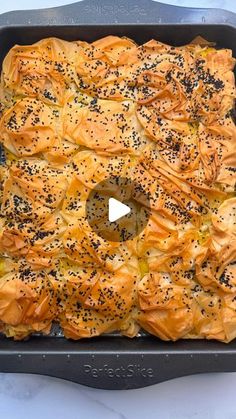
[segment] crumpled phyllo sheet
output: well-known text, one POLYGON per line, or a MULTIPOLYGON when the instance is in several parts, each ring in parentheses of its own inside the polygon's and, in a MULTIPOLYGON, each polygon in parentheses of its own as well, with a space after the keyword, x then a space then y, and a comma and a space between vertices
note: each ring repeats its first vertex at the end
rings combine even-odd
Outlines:
POLYGON ((47 266, 51 264, 51 259, 60 253, 60 239, 67 226, 59 212, 59 208, 64 197, 67 184, 66 177, 62 174, 61 170, 50 167, 45 161, 34 159, 23 159, 12 163, 2 185, 2 200, 1 204, 2 224, 0 235, 0 244, 1 252, 5 253, 13 257, 19 257, 23 256, 36 266, 47 266))
POLYGON ((48 333, 51 327, 51 323, 56 313, 57 308, 55 294, 51 285, 49 278, 45 272, 32 270, 30 266, 27 262, 22 260, 20 264, 15 264, 9 272, 8 259, 1 259, 1 271, 0 296, 0 308, 1 328, 7 336, 17 339, 25 338, 29 333, 36 332, 48 333))
POLYGON ((140 135, 141 127, 136 116, 136 107, 134 102, 130 101, 99 100, 91 100, 88 106, 83 106, 72 98, 66 103, 62 114, 63 126, 63 137, 71 142, 92 150, 100 154, 128 154, 139 155, 142 151, 148 142, 146 138, 140 135))
MULTIPOLYGON (((235 194, 236 172, 236 134, 234 120, 235 83, 233 71, 235 61, 229 49, 219 49, 212 43, 198 37, 186 46, 170 46, 153 39, 141 45, 125 37, 109 36, 90 43, 81 40, 69 42, 50 37, 28 46, 15 45, 8 53, 3 63, 0 87, 0 141, 2 145, 2 164, 0 168, 0 332, 15 339, 22 339, 36 332, 49 333, 54 322, 59 323, 66 337, 73 339, 87 338, 115 331, 129 337, 137 336, 140 328, 166 341, 187 338, 216 339, 227 343, 236 337, 236 207, 235 194), (86 201, 94 186, 113 175, 130 178, 139 185, 131 193, 138 209, 137 224, 149 213, 149 219, 142 232, 132 240, 117 242, 103 239, 94 232, 86 218, 86 201), (148 201, 140 191, 146 191, 148 201)), ((120 197, 126 196, 127 190, 120 190, 120 197)))
POLYGON ((16 102, 15 105, 5 112, 0 122, 1 140, 6 149, 17 156, 31 156, 51 148, 55 141, 55 119, 51 108, 39 100, 31 98, 25 98, 16 102))
POLYGON ((17 45, 12 48, 4 59, 2 75, 2 83, 7 91, 11 91, 13 95, 25 97, 36 97, 49 104, 54 105, 62 105, 68 89, 68 84, 74 84, 77 78, 75 70, 75 65, 79 53, 79 49, 76 43, 64 41, 56 38, 48 38, 40 41, 32 45, 27 46, 23 45, 17 45))
POLYGON ((155 109, 161 115, 168 119, 187 121, 191 122, 200 119, 206 123, 210 123, 222 116, 233 107, 235 92, 233 69, 235 61, 230 50, 222 50, 219 52, 212 48, 191 44, 183 47, 170 47, 153 40, 142 46, 144 50, 143 56, 152 61, 145 64, 138 79, 138 103, 155 109), (147 50, 150 54, 144 54, 147 50))

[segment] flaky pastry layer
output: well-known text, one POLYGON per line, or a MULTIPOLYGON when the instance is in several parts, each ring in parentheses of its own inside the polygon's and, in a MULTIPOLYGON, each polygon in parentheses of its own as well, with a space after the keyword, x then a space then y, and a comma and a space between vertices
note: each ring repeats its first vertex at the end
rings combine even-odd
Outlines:
MULTIPOLYGON (((152 40, 140 46, 130 39, 109 36, 91 43, 79 41, 69 42, 54 38, 44 39, 30 46, 15 45, 9 52, 3 63, 0 88, 1 109, 0 140, 5 150, 6 162, 0 168, 1 192, 0 235, 0 330, 7 336, 22 339, 34 332, 49 333, 54 321, 60 324, 67 338, 77 339, 95 336, 116 330, 129 337, 137 336, 141 328, 165 341, 183 338, 207 338, 228 342, 236 337, 236 199, 234 194, 236 175, 236 132, 233 117, 235 86, 233 70, 235 61, 230 50, 217 48, 200 38, 185 46, 175 47, 152 40), (86 218, 86 200, 93 186, 112 175, 127 177, 139 183, 150 196, 150 219, 143 232, 134 239, 121 243, 104 241, 91 229, 86 218)), ((138 193, 136 199, 141 219, 145 203, 138 193)))

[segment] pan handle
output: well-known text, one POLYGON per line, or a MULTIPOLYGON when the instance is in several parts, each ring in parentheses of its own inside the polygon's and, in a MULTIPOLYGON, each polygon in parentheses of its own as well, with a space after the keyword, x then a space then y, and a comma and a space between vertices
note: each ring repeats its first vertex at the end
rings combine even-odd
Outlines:
POLYGON ((152 0, 116 0, 112 2, 109 0, 84 0, 79 2, 64 6, 46 9, 8 12, 0 15, 0 26, 27 25, 34 26, 39 25, 43 26, 54 25, 110 24, 167 24, 181 24, 185 23, 189 24, 193 23, 206 24, 225 24, 236 27, 236 14, 225 10, 215 9, 203 9, 174 6, 157 2, 152 0))
POLYGON ((175 378, 199 373, 220 372, 231 372, 236 370, 236 354, 227 352, 225 353, 191 353, 173 352, 157 353, 145 353, 143 354, 130 352, 125 354, 112 352, 97 353, 96 350, 92 353, 80 351, 67 353, 54 350, 52 351, 41 352, 37 351, 24 351, 12 353, 0 351, 0 372, 25 373, 46 375, 67 380, 91 387, 103 389, 115 390, 122 389, 134 389, 152 385, 175 378))
POLYGON ((165 342, 149 337, 141 337, 132 340, 123 337, 105 336, 76 342, 57 337, 32 336, 28 341, 14 342, 0 336, 0 372, 26 373, 47 375, 68 380, 91 387, 106 389, 134 389, 151 385, 175 378, 192 374, 211 372, 231 372, 236 370, 236 341, 226 345, 220 342, 208 341, 191 341, 165 342))

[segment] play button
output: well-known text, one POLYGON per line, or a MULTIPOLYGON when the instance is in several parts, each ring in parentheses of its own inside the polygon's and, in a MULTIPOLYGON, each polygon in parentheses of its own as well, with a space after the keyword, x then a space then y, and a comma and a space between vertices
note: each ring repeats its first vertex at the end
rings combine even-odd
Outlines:
POLYGON ((114 222, 126 215, 130 213, 131 210, 129 206, 124 204, 116 199, 114 198, 109 198, 109 209, 108 218, 110 222, 114 222))
POLYGON ((144 229, 147 224, 149 218, 150 210, 148 195, 143 189, 140 184, 126 177, 112 176, 95 185, 95 186, 90 192, 86 204, 86 218, 94 232, 99 236, 108 241, 119 242, 134 239, 144 229))

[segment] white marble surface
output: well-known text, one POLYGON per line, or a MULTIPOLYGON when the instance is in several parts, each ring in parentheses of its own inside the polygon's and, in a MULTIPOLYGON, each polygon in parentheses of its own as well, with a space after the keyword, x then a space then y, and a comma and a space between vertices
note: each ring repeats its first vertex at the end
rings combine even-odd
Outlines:
MULTIPOLYGON (((178 419, 236 419, 235 391, 236 385, 236 373, 220 374, 206 374, 180 378, 139 390, 119 391, 109 391, 92 389, 61 380, 46 377, 20 374, 0 374, 0 419, 26 419, 30 418, 39 419, 63 419, 67 417, 71 419, 89 418, 100 419, 178 419)), ((74 1, 58 0, 8 0, 0 3, 0 13, 10 10, 45 7, 50 7, 69 3, 74 1)), ((197 7, 216 7, 228 9, 236 12, 236 0, 200 0, 192 1, 184 0, 174 1, 170 0, 165 3, 197 7)))

